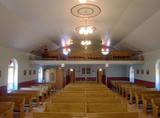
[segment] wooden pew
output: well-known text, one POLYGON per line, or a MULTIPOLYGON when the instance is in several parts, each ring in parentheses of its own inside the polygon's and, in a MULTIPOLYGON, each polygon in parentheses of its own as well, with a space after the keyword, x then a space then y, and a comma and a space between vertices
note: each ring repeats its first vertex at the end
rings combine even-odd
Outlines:
POLYGON ((153 118, 158 118, 158 114, 160 113, 160 97, 155 97, 157 98, 153 98, 151 99, 152 107, 153 118))
POLYGON ((85 103, 86 101, 85 97, 73 97, 75 96, 71 97, 67 96, 69 97, 52 97, 51 100, 52 103, 85 103))
POLYGON ((85 89, 84 88, 74 87, 67 87, 69 88, 64 88, 64 91, 85 91, 85 89))
POLYGON ((156 91, 152 88, 148 88, 142 87, 143 88, 139 88, 135 89, 134 94, 134 95, 136 102, 136 106, 139 107, 139 103, 142 103, 142 95, 146 93, 147 94, 148 92, 148 94, 153 92, 156 91))
POLYGON ((79 93, 68 93, 70 92, 66 93, 67 92, 63 93, 58 93, 54 95, 57 97, 85 97, 85 94, 79 93))
POLYGON ((13 112, 14 106, 14 102, 0 102, 0 118, 13 118, 13 112))
POLYGON ((86 103, 84 102, 89 103, 121 103, 122 102, 121 99, 113 97, 87 97, 89 98, 81 97, 52 97, 51 100, 52 103, 86 103))
POLYGON ((36 86, 31 86, 31 91, 32 89, 35 90, 39 90, 41 95, 40 96, 48 98, 49 94, 49 87, 46 85, 40 85, 36 86))
POLYGON ((95 112, 95 114, 91 114, 87 115, 87 118, 139 118, 139 116, 138 112, 115 112, 113 113, 100 113, 96 114, 95 112))
POLYGON ((13 93, 21 94, 25 94, 30 95, 32 96, 32 100, 35 100, 38 106, 39 102, 39 98, 40 92, 36 90, 30 90, 32 91, 28 90, 19 90, 13 93))
POLYGON ((112 93, 102 92, 88 92, 87 94, 86 92, 86 97, 116 97, 116 94, 112 93))
POLYGON ((121 99, 120 99, 113 97, 88 97, 87 99, 87 103, 122 103, 121 99))
POLYGON ((19 96, 20 97, 12 96, 0 96, 0 102, 14 102, 15 106, 14 104, 14 111, 19 111, 20 113, 20 118, 23 118, 24 116, 24 108, 25 98, 22 96, 23 97, 19 96))
POLYGON ((63 112, 61 113, 65 112, 70 113, 74 113, 78 115, 79 116, 84 115, 85 111, 85 104, 83 103, 45 103, 45 108, 44 112, 63 112))
POLYGON ((117 90, 119 94, 123 96, 124 95, 124 91, 123 86, 126 84, 131 83, 128 81, 117 81, 116 84, 116 90, 117 90))
POLYGON ((9 96, 20 97, 24 97, 25 99, 25 105, 28 105, 29 107, 29 111, 32 111, 32 105, 33 95, 28 93, 15 92, 13 93, 9 93, 4 96, 9 96))
POLYGON ((88 103, 87 106, 87 113, 96 113, 111 112, 127 112, 127 104, 117 103, 88 103))
POLYGON ((147 109, 149 105, 150 107, 152 105, 151 102, 152 97, 153 98, 160 97, 160 92, 158 91, 147 91, 143 93, 142 96, 143 108, 143 112, 146 113, 147 113, 147 109))
POLYGON ((93 88, 85 88, 85 91, 106 91, 109 90, 105 87, 106 88, 97 88, 91 87, 93 88))
POLYGON ((40 97, 41 97, 43 101, 45 98, 45 96, 47 92, 40 89, 43 89, 41 88, 36 87, 38 88, 23 87, 25 88, 19 88, 21 89, 16 92, 25 92, 32 93, 34 96, 36 100, 40 97))
MULTIPOLYGON (((52 113, 52 112, 35 112, 33 113, 33 118, 76 118, 76 117, 78 118, 77 116, 79 116, 73 113, 52 113)), ((81 115, 83 117, 83 114, 81 115)), ((80 117, 79 117, 80 118, 80 117)))
POLYGON ((134 84, 128 84, 127 86, 127 83, 124 87, 124 92, 125 90, 124 94, 125 92, 125 98, 128 100, 129 97, 129 103, 133 103, 133 98, 135 98, 135 91, 144 90, 146 89, 146 87, 134 84))

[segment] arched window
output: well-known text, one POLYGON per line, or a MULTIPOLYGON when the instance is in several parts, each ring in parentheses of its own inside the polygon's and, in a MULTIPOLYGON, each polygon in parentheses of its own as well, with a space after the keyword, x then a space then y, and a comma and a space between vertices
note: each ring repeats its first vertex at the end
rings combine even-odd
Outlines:
POLYGON ((11 59, 8 66, 8 80, 7 91, 10 92, 11 92, 18 89, 18 64, 16 59, 11 59))
POLYGON ((158 90, 160 90, 160 59, 156 61, 155 70, 156 79, 155 80, 155 88, 158 90))
POLYGON ((45 80, 46 82, 50 82, 50 70, 48 68, 45 72, 45 80))
POLYGON ((133 83, 134 83, 134 68, 132 67, 130 67, 130 76, 129 74, 130 78, 130 82, 133 83))
POLYGON ((38 82, 41 83, 43 82, 43 68, 41 66, 38 71, 38 82))

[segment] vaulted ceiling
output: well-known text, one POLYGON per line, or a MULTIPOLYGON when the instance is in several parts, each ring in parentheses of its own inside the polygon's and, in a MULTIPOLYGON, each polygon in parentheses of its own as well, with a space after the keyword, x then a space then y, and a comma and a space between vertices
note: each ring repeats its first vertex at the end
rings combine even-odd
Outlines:
MULTIPOLYGON (((81 49, 80 42, 82 40, 82 36, 81 36, 73 30, 82 23, 82 19, 73 16, 70 11, 73 6, 79 4, 78 0, 0 0, 0 45, 7 47, 16 49, 28 52, 38 49, 45 45, 46 45, 53 51, 61 48, 61 40, 65 36, 70 37, 73 41, 73 45, 70 49, 76 50, 74 51, 81 49)), ((90 49, 94 51, 96 46, 99 50, 101 46, 101 39, 107 34, 109 34, 111 41, 111 47, 114 49, 130 50, 141 51, 145 51, 143 52, 159 49, 160 39, 160 0, 92 0, 92 3, 98 5, 102 11, 100 15, 92 19, 88 19, 90 24, 96 26, 96 31, 93 35, 86 37, 94 42, 90 49)))

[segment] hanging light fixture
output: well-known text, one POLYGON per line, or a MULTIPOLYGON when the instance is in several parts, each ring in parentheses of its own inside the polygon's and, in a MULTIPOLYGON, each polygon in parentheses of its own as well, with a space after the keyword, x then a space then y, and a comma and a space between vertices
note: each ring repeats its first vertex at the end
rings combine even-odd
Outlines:
POLYGON ((64 55, 68 55, 71 51, 71 49, 67 47, 64 47, 63 49, 63 53, 64 55))
POLYGON ((101 53, 104 55, 108 55, 110 51, 109 48, 105 47, 104 46, 101 50, 101 53))
POLYGON ((81 40, 81 45, 84 46, 86 46, 91 45, 91 41, 89 40, 83 40, 82 42, 81 40))
POLYGON ((89 40, 83 40, 82 42, 81 40, 81 45, 84 46, 84 47, 86 50, 88 46, 91 45, 91 41, 89 40))
POLYGON ((67 56, 71 51, 70 47, 69 49, 70 45, 74 44, 73 43, 73 41, 70 37, 66 36, 62 36, 64 37, 62 38, 61 42, 63 49, 62 50, 63 54, 67 56))
POLYGON ((96 28, 96 27, 89 25, 84 26, 86 25, 81 25, 83 26, 76 27, 75 30, 77 32, 81 35, 86 35, 93 34, 95 32, 96 28))

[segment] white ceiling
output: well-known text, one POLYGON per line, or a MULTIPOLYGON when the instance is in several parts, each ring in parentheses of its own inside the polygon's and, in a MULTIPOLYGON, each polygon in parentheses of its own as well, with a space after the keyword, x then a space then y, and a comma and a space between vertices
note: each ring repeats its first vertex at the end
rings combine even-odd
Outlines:
MULTIPOLYGON (((78 34, 74 32, 74 28, 80 24, 82 19, 76 18, 70 14, 70 10, 73 6, 78 4, 78 0, 0 0, 0 45, 25 51, 30 51, 34 49, 38 48, 45 44, 47 44, 54 49, 60 48, 59 43, 62 37, 66 35, 71 36, 74 42, 79 42, 81 38, 78 34)), ((99 40, 103 37, 109 32, 112 40, 112 46, 121 49, 129 49, 134 50, 149 51, 159 49, 160 47, 158 44, 160 44, 160 0, 96 0, 94 4, 96 4, 102 9, 102 13, 98 16, 90 20, 90 23, 98 28, 95 34, 89 38, 93 40, 99 40)), ((96 43, 93 45, 101 45, 96 43)))

